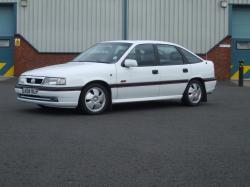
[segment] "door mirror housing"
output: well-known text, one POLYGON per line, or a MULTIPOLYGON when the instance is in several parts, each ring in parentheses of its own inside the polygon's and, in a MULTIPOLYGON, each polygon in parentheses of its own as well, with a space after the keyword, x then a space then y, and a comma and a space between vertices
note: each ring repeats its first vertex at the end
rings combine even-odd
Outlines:
POLYGON ((132 59, 126 59, 124 62, 124 66, 128 68, 133 67, 138 67, 138 64, 136 60, 132 59))

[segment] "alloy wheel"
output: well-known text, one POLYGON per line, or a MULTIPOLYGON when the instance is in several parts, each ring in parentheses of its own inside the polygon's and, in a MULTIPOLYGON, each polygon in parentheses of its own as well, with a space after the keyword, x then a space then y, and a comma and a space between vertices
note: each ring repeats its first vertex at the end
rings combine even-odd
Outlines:
POLYGON ((85 104, 88 110, 89 110, 94 113, 96 113, 100 111, 105 107, 106 101, 106 96, 104 92, 101 88, 96 87, 92 87, 94 88, 90 88, 86 93, 85 98, 85 104))
POLYGON ((192 83, 189 87, 188 92, 188 97, 189 101, 193 104, 195 104, 199 103, 202 97, 202 89, 200 85, 197 83, 196 82, 192 83))

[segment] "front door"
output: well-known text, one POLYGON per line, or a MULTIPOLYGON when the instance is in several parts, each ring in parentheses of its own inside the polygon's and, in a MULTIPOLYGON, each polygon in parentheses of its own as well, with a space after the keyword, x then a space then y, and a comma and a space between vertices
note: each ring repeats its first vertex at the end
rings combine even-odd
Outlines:
POLYGON ((129 67, 131 68, 123 67, 117 67, 117 81, 118 85, 117 89, 118 93, 118 99, 123 100, 127 99, 131 100, 135 99, 136 100, 139 98, 143 100, 145 98, 155 97, 159 95, 159 85, 157 82, 159 81, 158 68, 155 55, 154 48, 152 44, 142 44, 138 45, 128 54, 127 59, 137 60, 138 67, 129 67))
POLYGON ((13 55, 14 45, 13 45, 15 29, 14 6, 13 4, 0 4, 0 76, 2 76, 9 77, 14 75, 14 68, 13 55))

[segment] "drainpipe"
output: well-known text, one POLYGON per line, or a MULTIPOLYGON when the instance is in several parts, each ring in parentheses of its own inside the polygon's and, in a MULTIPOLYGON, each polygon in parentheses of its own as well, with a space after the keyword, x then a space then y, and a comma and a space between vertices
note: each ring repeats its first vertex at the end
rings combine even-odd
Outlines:
POLYGON ((128 38, 128 0, 123 0, 123 16, 122 14, 123 18, 123 35, 122 33, 123 40, 127 40, 128 38))

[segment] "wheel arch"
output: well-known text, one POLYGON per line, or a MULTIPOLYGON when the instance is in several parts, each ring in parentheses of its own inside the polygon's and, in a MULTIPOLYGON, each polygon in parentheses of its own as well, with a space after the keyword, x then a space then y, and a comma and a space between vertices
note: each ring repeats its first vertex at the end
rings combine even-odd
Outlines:
MULTIPOLYGON (((112 94, 111 87, 106 81, 100 80, 95 80, 91 81, 87 83, 81 88, 81 92, 87 87, 92 84, 99 84, 105 87, 106 89, 107 87, 108 94, 109 92, 110 102, 110 106, 112 103, 112 94)), ((78 103, 79 103, 81 95, 80 97, 79 95, 78 103)))

